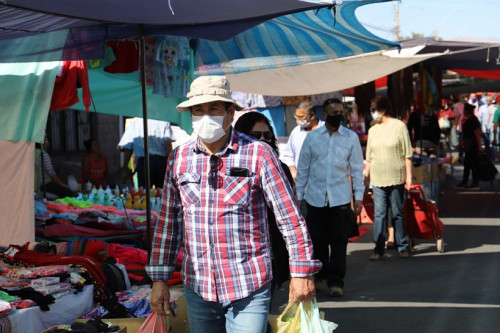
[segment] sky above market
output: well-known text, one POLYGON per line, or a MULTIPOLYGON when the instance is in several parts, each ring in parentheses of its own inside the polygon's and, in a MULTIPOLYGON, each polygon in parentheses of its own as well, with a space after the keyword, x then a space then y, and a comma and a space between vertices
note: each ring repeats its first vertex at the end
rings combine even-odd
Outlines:
POLYGON ((396 40, 397 14, 399 11, 399 35, 401 39, 413 38, 412 33, 421 34, 425 37, 436 37, 443 40, 500 42, 499 26, 500 8, 500 0, 402 0, 362 6, 356 11, 356 15, 361 23, 369 30, 377 36, 390 40, 396 40))

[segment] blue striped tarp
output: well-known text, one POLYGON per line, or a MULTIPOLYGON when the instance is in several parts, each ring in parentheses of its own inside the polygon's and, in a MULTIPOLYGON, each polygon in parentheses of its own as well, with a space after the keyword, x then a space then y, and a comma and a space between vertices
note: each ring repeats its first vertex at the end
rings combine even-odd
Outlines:
POLYGON ((197 44, 195 57, 196 75, 211 75, 234 74, 264 69, 293 66, 351 56, 400 46, 399 44, 377 37, 362 26, 355 16, 356 9, 361 6, 391 0, 355 0, 344 1, 342 5, 337 5, 331 9, 326 8, 302 12, 279 17, 268 21, 235 36, 227 41, 219 42, 200 39, 197 44))

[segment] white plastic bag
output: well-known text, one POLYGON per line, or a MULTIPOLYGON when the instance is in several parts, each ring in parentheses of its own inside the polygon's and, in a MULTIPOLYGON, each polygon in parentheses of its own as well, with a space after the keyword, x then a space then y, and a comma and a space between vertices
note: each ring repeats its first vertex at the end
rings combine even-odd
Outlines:
POLYGON ((300 323, 301 327, 300 332, 303 333, 330 333, 338 327, 336 323, 321 319, 319 310, 316 299, 306 304, 300 303, 298 311, 300 312, 301 316, 300 323))

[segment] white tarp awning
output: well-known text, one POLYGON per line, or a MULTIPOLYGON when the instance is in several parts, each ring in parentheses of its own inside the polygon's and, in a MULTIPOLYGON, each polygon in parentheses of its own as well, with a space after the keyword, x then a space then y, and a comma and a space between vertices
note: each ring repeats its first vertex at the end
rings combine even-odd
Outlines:
POLYGON ((430 58, 442 55, 444 53, 437 53, 417 55, 424 45, 407 48, 372 52, 354 56, 341 58, 296 66, 258 70, 254 71, 236 74, 227 74, 233 90, 237 91, 274 96, 294 96, 326 93, 351 88, 374 80, 430 58))

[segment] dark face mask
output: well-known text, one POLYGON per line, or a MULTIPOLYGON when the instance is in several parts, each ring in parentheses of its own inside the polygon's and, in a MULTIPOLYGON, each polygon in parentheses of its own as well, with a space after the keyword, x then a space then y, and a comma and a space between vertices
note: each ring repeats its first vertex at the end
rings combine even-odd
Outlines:
POLYGON ((340 125, 344 120, 344 116, 342 114, 338 114, 336 115, 328 115, 326 119, 326 121, 330 126, 335 127, 339 127, 340 125))

